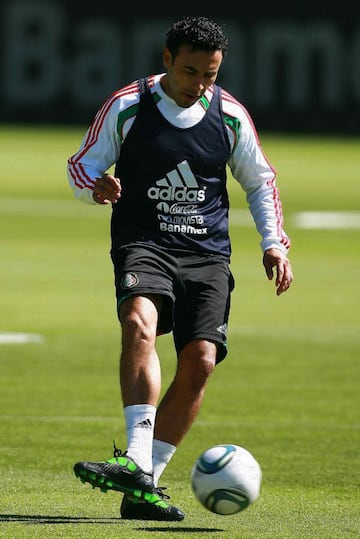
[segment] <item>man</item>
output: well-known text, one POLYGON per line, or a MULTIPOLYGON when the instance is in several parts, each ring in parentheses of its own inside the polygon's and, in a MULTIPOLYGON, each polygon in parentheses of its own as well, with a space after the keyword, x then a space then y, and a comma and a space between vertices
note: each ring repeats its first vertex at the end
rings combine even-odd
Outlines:
POLYGON ((127 432, 127 450, 123 452, 114 447, 114 457, 102 462, 77 462, 74 467, 75 475, 104 491, 111 489, 124 493, 120 511, 123 519, 165 520, 183 520, 184 512, 168 503, 169 498, 158 485, 159 478, 199 412, 207 382, 215 367, 227 355, 227 328, 233 279, 229 266, 231 250, 228 228, 229 201, 226 186, 226 165, 245 192, 250 210, 262 239, 263 263, 268 279, 273 279, 274 270, 277 296, 286 291, 294 278, 287 255, 290 243, 282 225, 282 210, 275 182, 275 173, 263 153, 253 124, 246 110, 233 96, 215 84, 220 67, 228 49, 228 41, 219 25, 204 17, 185 17, 171 26, 166 35, 163 59, 166 72, 136 81, 112 94, 99 110, 83 139, 80 150, 68 160, 68 178, 76 197, 84 202, 96 204, 112 204, 111 231, 111 256, 114 267, 118 315, 121 327, 120 385, 127 432), (155 346, 157 336, 172 331, 177 355, 177 369, 173 380, 159 405, 161 385, 160 365, 155 346), (106 172, 115 164, 114 175, 106 172))

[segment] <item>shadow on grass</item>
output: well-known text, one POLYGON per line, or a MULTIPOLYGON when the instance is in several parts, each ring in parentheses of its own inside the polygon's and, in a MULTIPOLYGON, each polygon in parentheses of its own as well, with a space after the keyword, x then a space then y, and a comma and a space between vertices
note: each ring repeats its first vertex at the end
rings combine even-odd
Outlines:
MULTIPOLYGON (((59 516, 37 515, 0 514, 0 522, 20 522, 28 524, 109 524, 118 525, 122 522, 120 518, 99 518, 79 517, 59 516)), ((220 532, 224 531, 223 529, 199 527, 180 527, 173 528, 168 526, 158 527, 146 527, 136 528, 141 531, 170 533, 172 531, 177 533, 198 532, 220 532)), ((173 522, 178 526, 181 525, 177 522, 173 522)))
POLYGON ((189 533, 199 532, 203 533, 207 532, 211 533, 212 532, 223 532, 224 529, 213 528, 195 527, 184 527, 180 528, 178 527, 174 528, 166 527, 142 527, 136 529, 138 530, 152 532, 173 532, 178 534, 181 533, 189 533))
POLYGON ((7 514, 0 514, 0 522, 21 522, 31 524, 51 524, 84 523, 94 523, 109 524, 118 523, 120 519, 116 518, 99 518, 79 517, 61 516, 39 515, 29 515, 7 514))

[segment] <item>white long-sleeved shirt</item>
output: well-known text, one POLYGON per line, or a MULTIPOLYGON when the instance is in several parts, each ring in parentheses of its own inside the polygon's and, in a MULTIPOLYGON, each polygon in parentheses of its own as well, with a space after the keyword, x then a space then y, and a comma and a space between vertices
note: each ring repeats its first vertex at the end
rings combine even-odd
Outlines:
MULTIPOLYGON (((261 247, 263 251, 275 247, 286 254, 290 246, 290 241, 283 228, 283 216, 281 203, 276 183, 276 172, 267 159, 260 145, 259 138, 249 113, 241 103, 222 88, 221 93, 222 107, 231 150, 228 166, 234 178, 244 190, 251 214, 261 238, 261 247)), ((140 97, 138 82, 134 81, 111 95, 98 111, 93 121, 85 134, 79 149, 68 161, 67 172, 70 185, 78 199, 85 203, 96 204, 93 198, 93 191, 96 179, 111 168, 119 159, 121 147, 134 121, 140 97)), ((161 73, 148 78, 152 94, 156 96, 158 109, 169 122, 179 128, 189 128, 201 120, 206 112, 203 100, 196 101, 191 107, 185 108, 180 107, 163 90, 160 83, 161 73)), ((204 98, 210 103, 214 91, 211 86, 206 92, 204 98)))

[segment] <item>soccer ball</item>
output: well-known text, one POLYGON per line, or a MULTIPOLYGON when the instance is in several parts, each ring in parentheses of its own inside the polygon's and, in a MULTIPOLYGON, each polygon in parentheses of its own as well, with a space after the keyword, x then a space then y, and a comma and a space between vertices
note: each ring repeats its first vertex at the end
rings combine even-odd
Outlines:
POLYGON ((231 515, 244 510, 258 498, 260 491, 262 476, 260 465, 251 453, 245 448, 232 444, 220 444, 212 447, 203 452, 196 461, 191 472, 191 486, 196 498, 205 508, 214 513, 222 515, 231 515))

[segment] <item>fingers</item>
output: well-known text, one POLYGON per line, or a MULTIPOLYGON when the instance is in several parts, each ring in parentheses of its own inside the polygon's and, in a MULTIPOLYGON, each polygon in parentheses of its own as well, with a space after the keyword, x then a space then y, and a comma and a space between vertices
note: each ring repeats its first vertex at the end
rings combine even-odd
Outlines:
POLYGON ((272 281, 274 274, 273 268, 275 268, 276 276, 275 283, 276 289, 276 293, 278 296, 287 291, 289 288, 293 280, 293 276, 291 264, 283 252, 273 248, 266 251, 263 258, 263 263, 268 279, 272 281))
POLYGON ((100 204, 115 204, 121 196, 121 187, 120 180, 109 174, 105 174, 101 177, 97 177, 96 180, 93 193, 93 197, 95 201, 100 204))
POLYGON ((287 291, 289 288, 293 280, 292 268, 289 260, 287 258, 282 262, 277 264, 276 269, 276 293, 278 296, 287 291))
POLYGON ((270 258, 264 256, 263 264, 264 264, 265 269, 267 277, 270 280, 272 280, 274 275, 273 270, 273 266, 272 262, 270 258))

